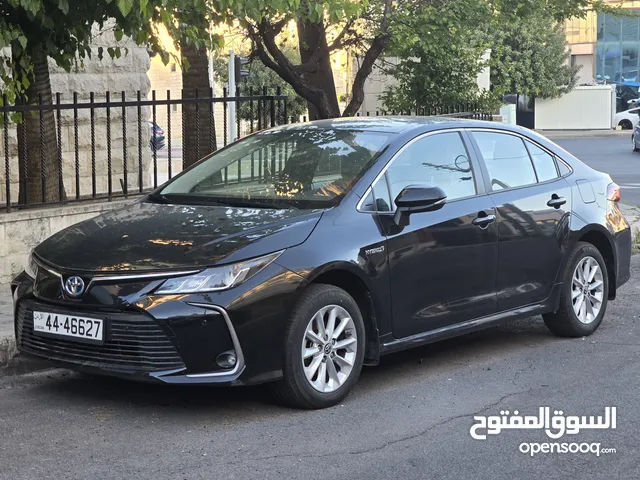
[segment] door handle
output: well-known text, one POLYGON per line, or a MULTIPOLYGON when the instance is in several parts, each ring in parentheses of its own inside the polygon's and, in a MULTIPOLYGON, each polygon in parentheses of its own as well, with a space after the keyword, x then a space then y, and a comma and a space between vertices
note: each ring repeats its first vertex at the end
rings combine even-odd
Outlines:
POLYGON ((559 197, 558 195, 554 194, 553 193, 552 197, 547 203, 548 206, 551 207, 558 209, 562 205, 566 204, 567 200, 563 197, 559 197))
POLYGON ((473 225, 475 225, 483 229, 488 227, 488 225, 496 221, 496 216, 492 214, 490 215, 479 216, 472 221, 473 225))

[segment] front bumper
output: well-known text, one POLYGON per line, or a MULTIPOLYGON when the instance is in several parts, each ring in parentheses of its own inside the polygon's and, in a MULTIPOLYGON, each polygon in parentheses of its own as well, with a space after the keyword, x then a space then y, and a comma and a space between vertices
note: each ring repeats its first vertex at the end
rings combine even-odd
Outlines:
MULTIPOLYGON (((207 305, 205 309, 211 313, 200 316, 199 327, 206 327, 206 323, 213 322, 218 324, 204 336, 212 350, 233 351, 237 360, 234 367, 225 369, 215 365, 212 371, 202 372, 205 367, 191 345, 184 341, 184 335, 178 336, 171 327, 146 314, 137 312, 89 311, 60 307, 32 299, 19 301, 16 310, 15 330, 18 349, 25 354, 48 360, 53 364, 80 371, 166 383, 235 383, 245 369, 244 355, 237 336, 226 311, 220 307, 207 305), (105 341, 103 345, 88 344, 64 337, 38 336, 33 329, 33 310, 81 316, 96 316, 105 319, 105 341)), ((204 307, 194 306, 194 312, 199 311, 204 307)))
POLYGON ((52 281, 39 273, 35 282, 24 273, 12 281, 17 347, 21 352, 48 360, 51 364, 81 371, 154 382, 181 384, 217 384, 238 385, 261 383, 281 377, 286 322, 300 289, 307 284, 303 278, 276 264, 273 264, 243 284, 227 291, 204 294, 172 295, 154 295, 155 286, 163 281, 155 279, 150 282, 95 284, 78 300, 64 298, 58 290, 59 281, 52 281), (102 318, 105 322, 105 340, 103 345, 91 345, 63 337, 52 338, 34 334, 32 315, 34 310, 91 318, 102 318), (225 369, 216 361, 222 353, 235 354, 236 364, 225 369))

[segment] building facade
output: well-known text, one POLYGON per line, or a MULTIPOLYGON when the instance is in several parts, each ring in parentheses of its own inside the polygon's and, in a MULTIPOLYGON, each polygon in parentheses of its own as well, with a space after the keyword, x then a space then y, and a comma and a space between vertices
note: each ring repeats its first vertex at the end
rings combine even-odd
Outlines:
POLYGON ((576 18, 566 21, 565 30, 571 54, 571 65, 580 66, 578 85, 593 84, 618 84, 616 109, 620 111, 628 108, 628 102, 639 97, 638 87, 640 86, 639 61, 640 53, 640 1, 629 1, 621 3, 616 1, 610 3, 626 10, 620 14, 588 12, 584 18, 576 18))

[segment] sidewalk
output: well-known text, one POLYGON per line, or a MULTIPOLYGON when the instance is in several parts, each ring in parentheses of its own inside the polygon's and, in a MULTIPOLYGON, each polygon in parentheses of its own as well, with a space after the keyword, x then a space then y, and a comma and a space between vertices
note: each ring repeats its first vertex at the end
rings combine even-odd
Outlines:
POLYGON ((12 301, 9 284, 0 284, 0 370, 8 364, 10 360, 16 355, 12 312, 12 301))
POLYGON ((561 139, 584 138, 611 138, 631 136, 632 130, 620 130, 606 129, 604 130, 536 130, 536 132, 550 139, 561 139))

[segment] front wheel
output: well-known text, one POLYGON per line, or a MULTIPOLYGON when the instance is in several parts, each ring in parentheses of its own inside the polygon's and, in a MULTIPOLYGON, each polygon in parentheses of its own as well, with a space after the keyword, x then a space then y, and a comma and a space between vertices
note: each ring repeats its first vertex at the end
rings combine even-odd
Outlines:
POLYGON ((632 148, 633 152, 637 152, 640 151, 640 148, 638 148, 635 138, 635 135, 632 135, 632 148))
POLYGON ((362 367, 364 357, 365 331, 362 316, 357 304, 347 292, 333 285, 313 284, 306 289, 293 310, 285 337, 283 367, 283 378, 274 385, 275 394, 282 403, 296 408, 315 409, 324 408, 337 404, 346 397, 357 381, 362 367))
POLYGON ((559 310, 552 314, 547 314, 543 316, 546 325, 556 335, 570 337, 588 336, 595 332, 603 319, 606 309, 608 297, 608 279, 607 268, 603 258, 598 249, 591 244, 579 241, 570 253, 564 274, 559 310))

